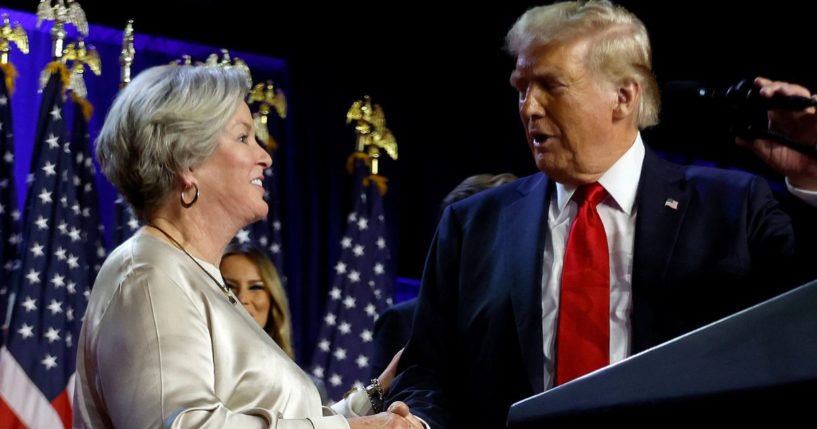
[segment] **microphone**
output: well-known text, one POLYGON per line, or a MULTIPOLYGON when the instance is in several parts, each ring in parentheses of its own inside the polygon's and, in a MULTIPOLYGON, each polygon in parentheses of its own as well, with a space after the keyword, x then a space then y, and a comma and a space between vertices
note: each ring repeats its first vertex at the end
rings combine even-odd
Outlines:
POLYGON ((817 100, 808 97, 778 94, 768 97, 761 96, 758 89, 751 80, 746 79, 726 88, 715 88, 698 81, 668 81, 663 87, 663 95, 670 99, 685 100, 707 107, 715 107, 727 114, 725 119, 732 124, 731 131, 738 136, 750 141, 758 138, 771 140, 795 150, 817 160, 817 147, 804 145, 794 141, 782 134, 769 129, 767 111, 772 110, 784 110, 797 111, 812 107, 817 107, 817 100))
POLYGON ((813 106, 817 107, 817 100, 808 97, 791 95, 776 94, 770 98, 762 96, 752 80, 746 79, 726 88, 716 88, 697 81, 688 81, 684 80, 668 81, 663 87, 663 95, 697 100, 744 111, 793 110, 802 110, 813 106))

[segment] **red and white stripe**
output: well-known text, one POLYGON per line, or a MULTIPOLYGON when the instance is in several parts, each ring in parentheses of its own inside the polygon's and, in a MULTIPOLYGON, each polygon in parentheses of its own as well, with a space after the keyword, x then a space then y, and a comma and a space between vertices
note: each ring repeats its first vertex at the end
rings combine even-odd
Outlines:
POLYGON ((62 427, 67 429, 71 427, 71 410, 73 397, 74 375, 70 378, 67 388, 53 402, 48 400, 39 389, 29 378, 23 369, 6 348, 2 347, 0 351, 0 428, 11 428, 50 429, 62 427))

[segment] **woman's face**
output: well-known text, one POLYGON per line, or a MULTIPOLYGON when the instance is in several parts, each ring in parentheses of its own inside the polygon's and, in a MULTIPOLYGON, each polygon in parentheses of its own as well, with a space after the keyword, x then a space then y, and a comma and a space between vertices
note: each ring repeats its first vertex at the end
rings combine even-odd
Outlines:
POLYGON ((220 266, 221 272, 227 286, 231 288, 252 317, 262 328, 266 325, 269 315, 271 303, 270 295, 262 280, 261 276, 257 267, 247 256, 237 254, 225 256, 222 260, 220 266))
POLYGON ((270 167, 272 161, 269 153, 256 142, 252 116, 246 103, 241 101, 234 115, 230 120, 218 140, 218 145, 214 153, 203 164, 192 170, 198 180, 201 196, 198 204, 209 204, 207 209, 216 219, 241 227, 261 219, 267 215, 268 206, 264 199, 265 191, 263 187, 264 170, 270 167))

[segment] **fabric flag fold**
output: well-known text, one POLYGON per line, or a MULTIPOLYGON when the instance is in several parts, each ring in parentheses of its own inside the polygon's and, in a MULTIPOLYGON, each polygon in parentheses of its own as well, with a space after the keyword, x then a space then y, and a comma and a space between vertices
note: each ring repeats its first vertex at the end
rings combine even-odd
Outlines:
POLYGON ((8 340, 0 352, 0 427, 16 427, 20 422, 32 429, 70 427, 76 352, 76 344, 89 293, 88 264, 82 229, 83 220, 72 154, 63 117, 64 100, 63 89, 68 75, 62 63, 51 63, 48 67, 51 74, 42 96, 24 214, 22 264, 14 281, 17 297, 12 310, 8 340))
POLYGON ((375 180, 366 180, 367 168, 363 161, 358 159, 355 165, 354 200, 353 211, 348 215, 346 230, 341 242, 341 256, 334 268, 335 272, 318 341, 318 345, 313 357, 312 374, 325 381, 330 398, 339 398, 351 387, 362 387, 367 384, 370 371, 368 360, 372 353, 372 333, 375 320, 382 311, 392 304, 392 278, 387 273, 387 264, 389 259, 382 196, 375 180))
POLYGON ((87 261, 89 289, 92 286, 98 272, 106 256, 106 252, 102 237, 104 229, 99 217, 99 202, 96 189, 96 170, 92 156, 89 129, 89 123, 92 107, 87 100, 72 94, 73 104, 73 124, 71 130, 70 148, 74 161, 75 182, 81 217, 81 226, 82 238, 85 243, 87 261))
POLYGON ((0 346, 4 343, 3 333, 6 326, 8 305, 12 296, 11 279, 15 270, 19 268, 19 262, 18 246, 22 239, 20 228, 20 213, 18 206, 14 177, 14 140, 10 94, 6 85, 6 73, 4 65, 0 65, 0 328, 0 346))

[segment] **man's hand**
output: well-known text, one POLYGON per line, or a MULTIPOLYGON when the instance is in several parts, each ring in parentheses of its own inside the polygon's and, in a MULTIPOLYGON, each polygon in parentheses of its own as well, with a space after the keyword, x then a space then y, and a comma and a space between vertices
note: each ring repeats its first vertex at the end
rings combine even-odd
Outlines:
POLYGON ((408 406, 404 402, 396 401, 389 407, 388 411, 370 416, 351 418, 348 420, 351 429, 423 429, 424 425, 415 417, 411 414, 408 406))
MULTIPOLYGON (((791 185, 801 189, 817 191, 817 161, 802 153, 770 140, 762 139, 756 139, 750 142, 737 137, 736 141, 739 145, 750 148, 759 157, 777 171, 787 177, 791 185)), ((813 106, 801 111, 774 110, 768 112, 769 124, 769 130, 781 134, 794 141, 813 148, 817 143, 817 112, 813 106)), ((808 89, 799 85, 767 79, 760 77, 754 80, 761 96, 772 98, 775 94, 792 95, 815 98, 808 89)))

